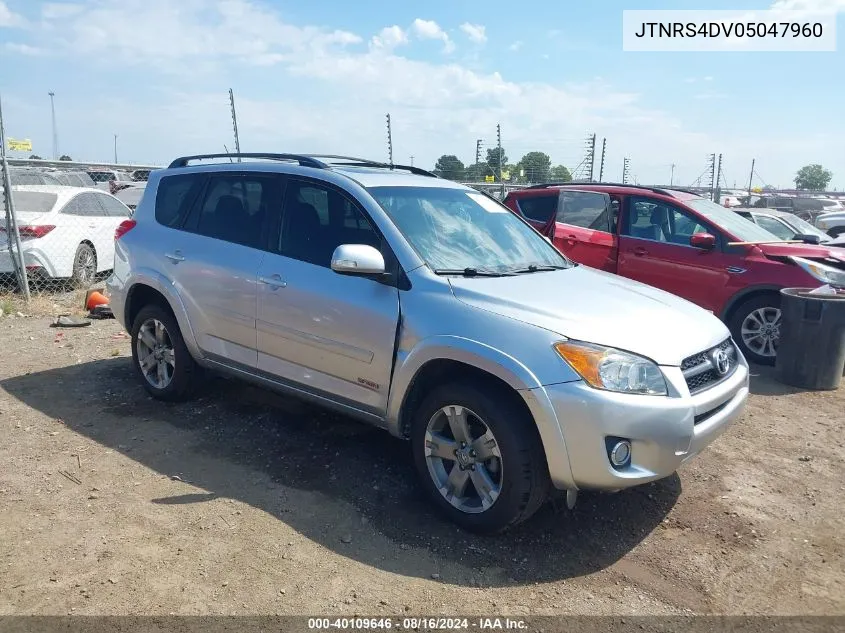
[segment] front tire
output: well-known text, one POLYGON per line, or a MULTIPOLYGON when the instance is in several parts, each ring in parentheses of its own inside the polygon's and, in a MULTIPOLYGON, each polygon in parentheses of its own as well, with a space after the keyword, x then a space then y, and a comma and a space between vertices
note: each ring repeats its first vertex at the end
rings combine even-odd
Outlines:
POLYGON ((454 384, 439 386, 424 400, 414 413, 411 432, 411 445, 415 467, 423 489, 438 509, 450 520, 467 530, 479 533, 497 533, 528 519, 546 500, 550 486, 547 463, 535 424, 526 410, 504 394, 497 394, 494 389, 481 390, 475 386, 454 384))
POLYGON ((159 305, 153 304, 141 309, 134 321, 131 331, 132 356, 135 368, 146 390, 156 399, 173 402, 187 399, 192 395, 199 369, 185 344, 176 319, 170 311, 159 305))
POLYGON ((762 365, 774 365, 780 336, 781 311, 779 295, 765 295, 757 297, 753 297, 741 303, 734 311, 728 325, 734 339, 742 352, 749 361, 762 365))

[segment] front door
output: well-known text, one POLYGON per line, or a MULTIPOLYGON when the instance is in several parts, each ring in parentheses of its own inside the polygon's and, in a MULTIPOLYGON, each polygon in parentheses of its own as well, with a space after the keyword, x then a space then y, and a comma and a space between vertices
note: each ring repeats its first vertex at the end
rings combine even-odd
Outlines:
POLYGON ((617 266, 617 239, 612 227, 613 216, 610 197, 604 193, 563 189, 560 194, 557 212, 554 242, 559 249, 576 262, 595 268, 615 273, 617 266))
POLYGON ((390 261, 388 248, 361 208, 345 193, 323 182, 291 178, 288 183, 278 242, 264 260, 258 274, 257 339, 259 369, 294 383, 313 393, 324 394, 371 413, 384 414, 386 410, 399 314, 399 290, 372 278, 337 274, 330 266, 333 251, 342 244, 368 244, 380 249, 390 261))
POLYGON ((646 197, 627 196, 620 238, 618 274, 653 286, 677 295, 718 314, 725 301, 732 275, 743 272, 741 256, 723 252, 725 240, 720 231, 691 212, 673 204, 646 197), (690 246, 690 237, 695 233, 710 233, 716 237, 716 247, 710 251, 690 246))

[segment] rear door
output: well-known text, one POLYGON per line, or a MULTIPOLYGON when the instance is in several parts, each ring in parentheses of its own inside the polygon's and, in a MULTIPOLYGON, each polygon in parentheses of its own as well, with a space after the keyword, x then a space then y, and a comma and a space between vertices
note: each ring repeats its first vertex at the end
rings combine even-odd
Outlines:
POLYGON ((618 242, 613 225, 614 216, 610 196, 606 193, 565 189, 560 192, 557 212, 554 244, 574 261, 610 272, 616 272, 618 242))
POLYGON ((690 210, 658 199, 636 196, 626 196, 619 240, 618 274, 675 294, 718 314, 727 299, 734 292, 730 287, 732 277, 745 272, 743 255, 726 253, 726 239, 718 229, 690 210), (692 233, 712 233, 716 238, 716 249, 706 250, 692 247, 689 242, 692 233))

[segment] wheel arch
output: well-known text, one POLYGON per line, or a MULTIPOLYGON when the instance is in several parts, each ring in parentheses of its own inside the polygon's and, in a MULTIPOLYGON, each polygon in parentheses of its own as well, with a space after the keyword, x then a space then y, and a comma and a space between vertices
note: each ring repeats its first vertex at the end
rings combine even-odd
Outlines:
POLYGON ((730 299, 721 313, 720 317, 723 322, 728 323, 734 315, 736 310, 741 304, 749 299, 767 295, 774 295, 779 297, 781 286, 770 284, 763 284, 752 286, 744 289, 738 292, 730 299))

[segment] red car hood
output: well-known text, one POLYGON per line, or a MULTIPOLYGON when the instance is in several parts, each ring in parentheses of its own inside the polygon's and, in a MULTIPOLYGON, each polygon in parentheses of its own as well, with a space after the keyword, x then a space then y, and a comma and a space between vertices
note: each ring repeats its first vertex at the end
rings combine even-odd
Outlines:
POLYGON ((835 248, 833 249, 818 245, 806 244, 784 244, 769 243, 755 245, 768 257, 777 258, 781 258, 789 256, 794 256, 812 259, 822 259, 831 258, 845 262, 845 256, 839 252, 841 249, 835 248))

